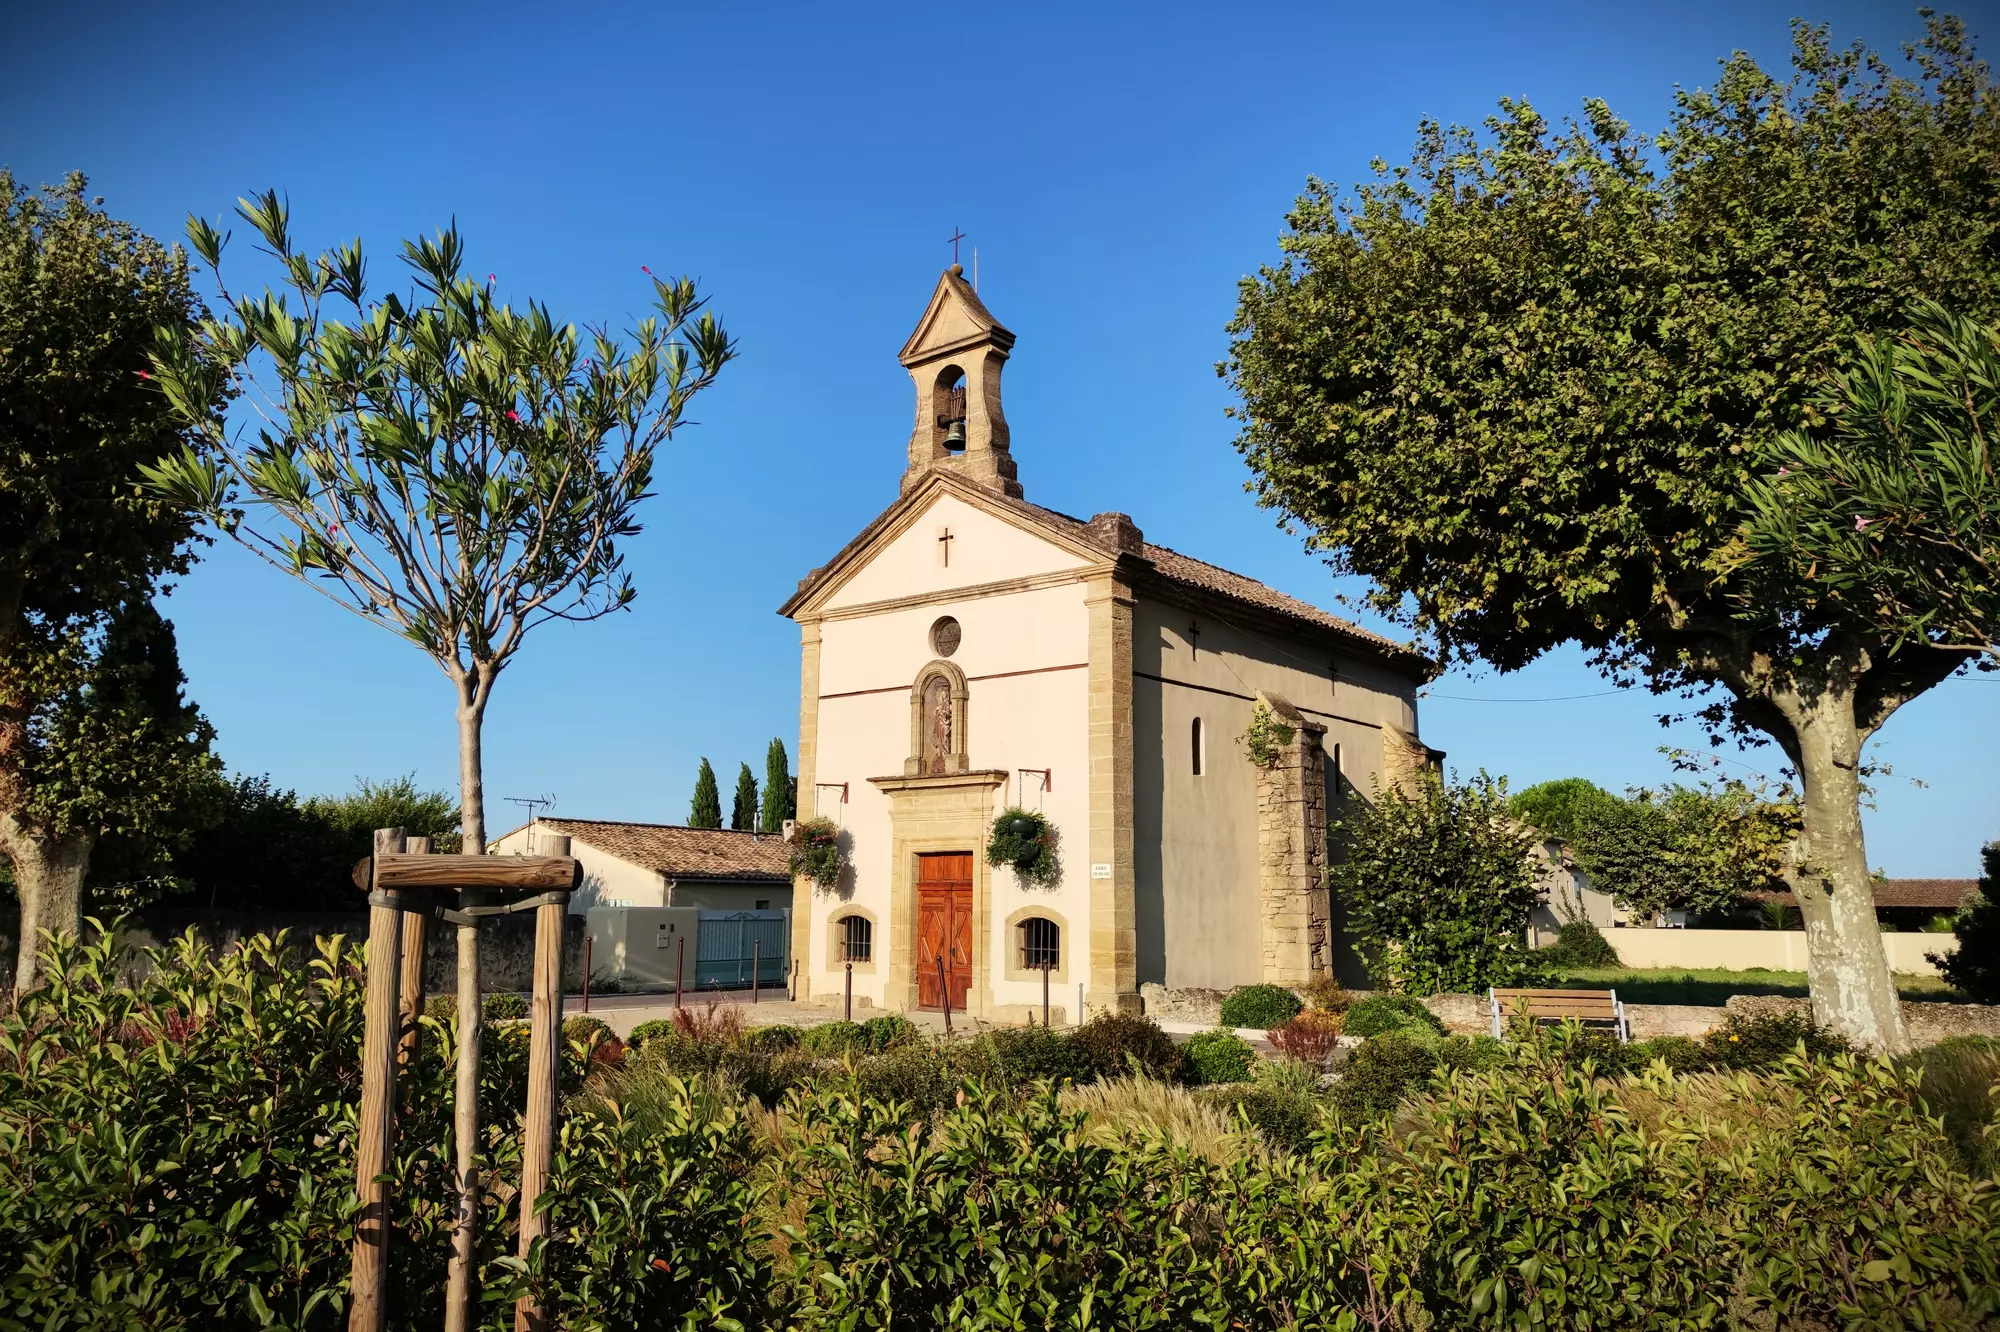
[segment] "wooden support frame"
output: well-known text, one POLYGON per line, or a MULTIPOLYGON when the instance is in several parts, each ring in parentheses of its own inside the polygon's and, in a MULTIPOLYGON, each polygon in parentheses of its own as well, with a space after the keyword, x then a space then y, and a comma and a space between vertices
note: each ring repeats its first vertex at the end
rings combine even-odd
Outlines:
MULTIPOLYGON (((416 1051, 407 1041, 422 1011, 423 924, 433 916, 459 927, 459 1029, 454 1128, 459 1195, 454 1216, 446 1324, 454 1332, 468 1328, 476 1311, 471 1284, 477 1211, 483 1190, 477 1173, 480 995, 477 928, 486 916, 533 909, 536 923, 529 1091, 521 1189, 521 1255, 526 1258, 547 1227, 536 1207, 551 1168, 560 1066, 564 927, 570 893, 582 882, 582 868, 569 854, 569 840, 557 839, 558 856, 510 857, 428 855, 428 838, 416 853, 408 852, 402 828, 377 830, 374 855, 355 866, 354 882, 369 893, 370 919, 356 1175, 360 1211, 352 1257, 349 1332, 382 1332, 387 1322, 389 1179, 394 1160, 397 1071, 416 1051), (444 907, 438 896, 449 889, 459 894, 458 910, 444 907), (516 901, 491 902, 512 893, 516 901)), ((541 1332, 548 1327, 545 1307, 531 1295, 516 1304, 516 1327, 541 1332)))

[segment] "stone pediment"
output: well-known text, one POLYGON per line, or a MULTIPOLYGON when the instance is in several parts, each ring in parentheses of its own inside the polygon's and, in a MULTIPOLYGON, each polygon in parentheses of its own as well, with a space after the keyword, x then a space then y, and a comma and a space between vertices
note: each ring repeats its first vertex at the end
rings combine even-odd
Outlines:
POLYGON ((1003 353, 1012 349, 1016 336, 995 319, 963 277, 948 271, 943 273, 923 314, 899 354, 899 361, 907 368, 959 352, 974 345, 989 344, 1003 353))

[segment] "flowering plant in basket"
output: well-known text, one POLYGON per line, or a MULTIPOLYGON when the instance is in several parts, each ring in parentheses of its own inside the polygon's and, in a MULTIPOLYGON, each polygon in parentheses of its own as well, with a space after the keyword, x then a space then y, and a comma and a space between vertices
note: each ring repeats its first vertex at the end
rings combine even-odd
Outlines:
POLYGON ((801 821, 796 828, 790 858, 790 870, 793 875, 810 879, 820 890, 831 889, 838 880, 842 864, 842 857, 838 843, 839 827, 833 820, 822 817, 801 821))
POLYGON ((1050 887, 1059 881, 1061 874, 1057 853, 1058 832, 1041 813, 1010 806, 993 821, 988 848, 988 862, 994 866, 1011 866, 1024 881, 1043 887, 1050 887))

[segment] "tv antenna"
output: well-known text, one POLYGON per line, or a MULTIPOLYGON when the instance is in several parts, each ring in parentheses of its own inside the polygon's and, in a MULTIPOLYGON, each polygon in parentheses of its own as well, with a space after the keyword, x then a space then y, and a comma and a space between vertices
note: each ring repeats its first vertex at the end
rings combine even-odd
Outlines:
POLYGON ((556 803, 555 797, 551 794, 545 794, 534 797, 522 798, 509 797, 504 798, 507 803, 513 803, 524 807, 531 822, 538 820, 538 808, 553 808, 556 803))

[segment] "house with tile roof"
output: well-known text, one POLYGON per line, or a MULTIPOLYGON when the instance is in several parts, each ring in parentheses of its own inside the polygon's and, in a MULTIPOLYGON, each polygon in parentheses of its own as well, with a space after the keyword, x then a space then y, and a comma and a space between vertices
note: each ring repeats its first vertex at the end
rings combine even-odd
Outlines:
POLYGON ((777 834, 616 821, 542 817, 498 837, 491 846, 495 854, 534 854, 539 837, 552 834, 570 837, 571 854, 583 865, 584 883, 571 899, 572 914, 585 914, 592 906, 694 907, 711 911, 782 910, 792 906, 793 885, 789 869, 789 850, 777 834))
POLYGON ((897 500, 800 585, 781 609, 802 631, 799 814, 838 823, 843 869, 831 887, 799 886, 792 951, 803 997, 838 1000, 849 980, 860 1003, 895 1010, 944 1006, 1007 1022, 1040 1013, 1045 984, 1059 1013, 1138 1010, 1144 986, 1220 988, 1264 980, 1295 985, 1344 968, 1338 922, 1321 881, 1329 813, 1385 783, 1407 781, 1442 758, 1418 739, 1417 690, 1436 670, 1421 654, 1243 576, 1149 541, 1123 512, 1076 518, 1028 503, 1012 453, 1000 374, 1015 341, 955 268, 943 274, 899 359, 915 385, 915 418, 897 500), (1055 882, 1031 882, 985 855, 994 819, 1011 806, 1042 813, 1060 839, 1055 882))

